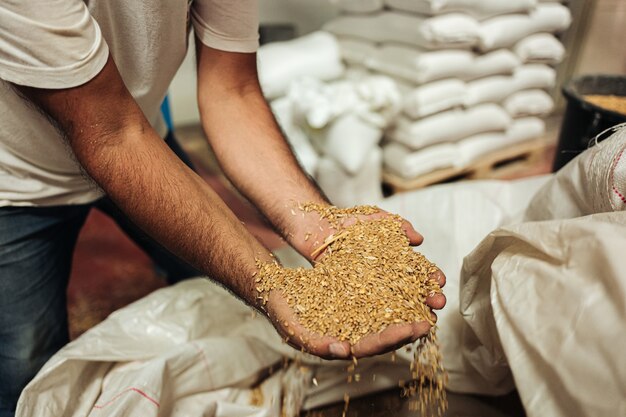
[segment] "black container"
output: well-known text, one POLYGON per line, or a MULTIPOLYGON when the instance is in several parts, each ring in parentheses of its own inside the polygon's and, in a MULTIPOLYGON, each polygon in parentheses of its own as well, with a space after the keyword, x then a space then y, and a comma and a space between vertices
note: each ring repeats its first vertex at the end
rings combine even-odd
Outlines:
POLYGON ((557 150, 553 166, 553 171, 557 171, 580 153, 587 149, 596 136, 607 129, 615 125, 626 122, 626 115, 605 109, 586 101, 583 95, 607 95, 626 96, 626 76, 620 75, 591 75, 580 77, 572 80, 561 90, 567 101, 567 106, 562 123, 557 150))

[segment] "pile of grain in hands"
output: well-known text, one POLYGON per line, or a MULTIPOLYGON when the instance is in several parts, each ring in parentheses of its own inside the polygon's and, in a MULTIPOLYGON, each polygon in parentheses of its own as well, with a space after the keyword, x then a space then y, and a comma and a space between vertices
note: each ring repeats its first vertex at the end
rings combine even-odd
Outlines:
MULTIPOLYGON (((433 325, 430 309, 425 303, 428 296, 441 291, 437 282, 428 276, 437 270, 436 266, 409 246, 409 241, 401 227, 402 220, 399 216, 391 215, 365 221, 353 220, 356 216, 373 214, 379 211, 377 207, 363 206, 346 209, 305 204, 300 209, 306 212, 316 212, 336 230, 319 248, 324 250, 324 255, 312 269, 287 269, 274 262, 259 264, 259 272, 256 277, 257 289, 261 298, 266 302, 270 291, 280 290, 295 313, 300 324, 314 333, 331 336, 354 345, 364 336, 382 331, 389 325, 425 321, 433 325), (352 219, 352 225, 344 226, 345 219, 352 219)), ((439 414, 445 409, 444 373, 433 327, 431 333, 419 341, 411 368, 413 381, 401 384, 405 394, 414 398, 412 406, 423 410, 435 407, 439 414)))

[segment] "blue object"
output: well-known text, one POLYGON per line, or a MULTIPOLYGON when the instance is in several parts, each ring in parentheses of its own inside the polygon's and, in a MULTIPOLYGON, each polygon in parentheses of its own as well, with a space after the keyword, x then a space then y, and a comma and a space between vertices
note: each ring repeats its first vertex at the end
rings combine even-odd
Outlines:
POLYGON ((166 95, 162 103, 161 107, 161 111, 164 117, 166 125, 167 125, 169 131, 172 132, 174 127, 173 124, 169 100, 169 95, 166 95))

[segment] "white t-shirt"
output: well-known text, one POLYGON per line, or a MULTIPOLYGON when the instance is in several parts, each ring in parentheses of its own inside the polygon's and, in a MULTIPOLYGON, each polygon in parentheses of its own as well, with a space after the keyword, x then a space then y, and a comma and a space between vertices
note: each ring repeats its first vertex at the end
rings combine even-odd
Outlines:
POLYGON ((10 83, 41 88, 59 89, 81 85, 96 76, 104 66, 110 52, 127 87, 157 132, 163 136, 166 130, 159 108, 171 81, 186 54, 191 26, 198 37, 207 46, 232 52, 255 52, 258 47, 258 0, 4 0, 0 5, 0 206, 30 206, 76 204, 89 203, 103 194, 82 171, 67 143, 44 116, 16 93, 10 83))

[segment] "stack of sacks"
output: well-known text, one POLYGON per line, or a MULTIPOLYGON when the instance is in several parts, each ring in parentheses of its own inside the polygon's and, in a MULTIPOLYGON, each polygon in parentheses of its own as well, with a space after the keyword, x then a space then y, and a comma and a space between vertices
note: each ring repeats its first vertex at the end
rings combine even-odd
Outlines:
POLYGON ((344 71, 336 38, 329 34, 319 31, 290 41, 270 43, 261 47, 258 52, 258 69, 260 81, 265 97, 272 100, 285 94, 291 82, 302 77, 311 77, 323 80, 331 80, 339 78, 344 71))
MULTIPOLYGON (((349 206, 374 202, 382 198, 381 186, 382 152, 378 145, 388 124, 400 111, 401 98, 396 84, 391 78, 379 75, 375 76, 358 71, 351 71, 347 74, 343 65, 337 38, 328 32, 317 32, 291 41, 274 43, 261 47, 258 54, 260 83, 276 117, 298 160, 305 171, 314 178, 333 203, 339 206, 349 206)), ((352 6, 361 10, 366 10, 373 5, 379 7, 377 2, 353 2, 352 6)))
POLYGON ((506 130, 481 133, 465 138, 457 142, 442 143, 425 147, 415 151, 400 142, 390 142, 383 147, 383 157, 385 169, 395 175, 408 179, 417 177, 439 169, 448 168, 456 168, 461 169, 470 165, 486 154, 502 148, 536 138, 545 133, 545 123, 538 117, 524 117, 513 120, 506 130))
POLYGON ((315 177, 319 185, 333 203, 339 206, 347 206, 370 203, 382 198, 381 186, 382 152, 378 146, 388 122, 398 113, 400 102, 400 95, 394 82, 390 78, 382 76, 364 76, 366 77, 327 83, 312 79, 303 79, 292 84, 288 94, 294 116, 294 123, 304 130, 321 157, 317 166, 315 177))
POLYGON ((396 80, 402 94, 402 112, 386 135, 387 142, 384 146, 384 168, 407 179, 438 169, 471 163, 485 154, 524 140, 531 140, 543 134, 545 128, 540 117, 549 114, 554 104, 548 92, 555 87, 556 73, 553 67, 563 59, 565 49, 553 34, 568 28, 571 18, 568 8, 557 2, 539 2, 535 0, 372 0, 368 1, 338 0, 343 14, 325 25, 324 29, 338 36, 342 58, 348 67, 389 76, 396 80), (526 134, 522 131, 525 125, 529 128, 526 134))
POLYGON ((290 41, 273 43, 262 46, 258 52, 258 58, 259 78, 265 97, 271 101, 271 107, 300 164, 307 173, 313 176, 316 171, 319 160, 319 156, 302 130, 294 121, 291 100, 286 97, 289 86, 295 81, 305 77, 309 77, 321 80, 333 80, 342 76, 345 69, 342 62, 338 43, 334 36, 326 32, 316 32, 290 41))

